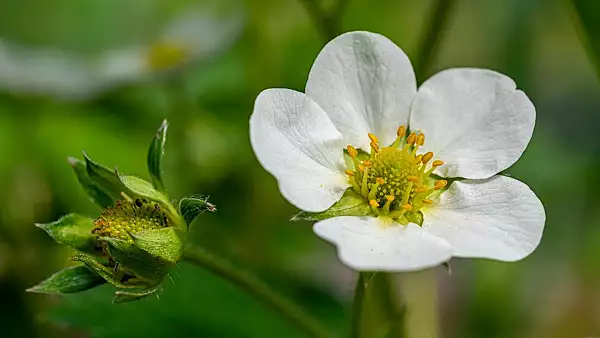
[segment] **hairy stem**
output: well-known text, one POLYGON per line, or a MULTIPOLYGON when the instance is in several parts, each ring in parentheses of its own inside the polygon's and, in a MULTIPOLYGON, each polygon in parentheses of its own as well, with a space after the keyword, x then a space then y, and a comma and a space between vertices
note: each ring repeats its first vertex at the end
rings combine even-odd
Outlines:
POLYGON ((268 286, 252 275, 235 267, 228 262, 200 248, 186 248, 183 256, 183 260, 196 266, 203 268, 233 284, 243 290, 251 294, 259 300, 263 302, 277 312, 281 314, 311 337, 322 338, 331 337, 327 330, 302 309, 293 302, 272 290, 268 286))

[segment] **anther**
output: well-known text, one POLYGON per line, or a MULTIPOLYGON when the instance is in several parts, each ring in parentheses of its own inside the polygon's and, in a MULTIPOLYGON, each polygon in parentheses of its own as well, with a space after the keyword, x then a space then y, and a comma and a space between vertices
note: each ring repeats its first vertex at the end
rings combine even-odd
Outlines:
POLYGON ((412 205, 408 204, 404 204, 400 207, 403 209, 407 211, 410 211, 412 209, 412 205))
POLYGON ((401 125, 397 130, 397 136, 401 138, 402 137, 404 137, 406 133, 406 129, 405 126, 401 125))
POLYGON ((380 184, 380 185, 385 183, 385 180, 383 178, 379 177, 376 178, 376 183, 380 184))
POLYGON ((422 157, 422 162, 425 164, 431 160, 433 158, 434 154, 432 152, 429 152, 425 153, 422 157))
POLYGON ((375 199, 371 199, 369 202, 370 206, 374 208, 378 208, 380 205, 375 199))
POLYGON ((445 163, 441 160, 435 160, 434 162, 433 160, 432 166, 434 167, 438 167, 443 165, 445 163))
POLYGON ((387 201, 392 202, 395 198, 395 196, 393 195, 386 195, 386 197, 387 201))
POLYGON ((380 149, 379 150, 379 145, 375 142, 371 142, 370 145, 374 152, 377 153, 378 153, 380 149))
POLYGON ((374 134, 370 133, 368 133, 368 136, 372 143, 379 143, 378 140, 378 139, 374 134))
POLYGON ((361 172, 364 172, 365 170, 365 166, 361 164, 360 165, 359 163, 358 168, 361 172))
POLYGON ((385 204, 382 209, 384 210, 382 210, 385 214, 389 213, 389 210, 392 202, 394 201, 395 197, 394 195, 386 195, 386 200, 387 200, 385 204))
POLYGON ((358 154, 358 152, 355 147, 351 146, 353 145, 348 145, 347 148, 348 153, 351 158, 355 158, 358 154))
POLYGON ((447 185, 447 181, 445 180, 439 180, 435 182, 434 187, 435 190, 439 190, 446 186, 447 185))
POLYGON ((373 165, 371 164, 373 163, 369 160, 365 160, 361 163, 366 167, 373 165))
POLYGON ((410 145, 414 145, 417 137, 415 133, 412 133, 407 137, 406 144, 410 145))
POLYGON ((428 199, 425 199, 421 201, 423 202, 421 203, 425 204, 429 204, 429 205, 433 203, 433 201, 428 199))
POLYGON ((407 177, 407 180, 411 182, 417 182, 419 178, 418 177, 418 176, 411 175, 407 177))
POLYGON ((425 137, 422 133, 417 136, 416 144, 420 146, 423 146, 425 141, 425 137))
POLYGON ((353 171, 349 170, 345 170, 345 174, 349 176, 354 176, 355 174, 353 171))

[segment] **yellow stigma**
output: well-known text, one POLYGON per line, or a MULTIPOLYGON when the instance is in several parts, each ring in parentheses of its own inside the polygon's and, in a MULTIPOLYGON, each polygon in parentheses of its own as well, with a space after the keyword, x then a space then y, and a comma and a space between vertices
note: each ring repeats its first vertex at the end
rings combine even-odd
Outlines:
POLYGON ((422 215, 416 215, 423 206, 434 204, 434 197, 449 183, 444 180, 436 180, 432 176, 434 169, 444 164, 442 160, 435 159, 432 152, 417 154, 419 148, 425 144, 425 134, 412 132, 407 136, 405 126, 400 126, 397 130, 397 139, 389 146, 381 145, 378 137, 372 133, 368 134, 371 153, 368 157, 359 154, 355 147, 348 145, 346 149, 353 160, 356 169, 346 171, 353 189, 367 201, 375 215, 386 216, 405 224, 416 219, 422 219, 422 215))

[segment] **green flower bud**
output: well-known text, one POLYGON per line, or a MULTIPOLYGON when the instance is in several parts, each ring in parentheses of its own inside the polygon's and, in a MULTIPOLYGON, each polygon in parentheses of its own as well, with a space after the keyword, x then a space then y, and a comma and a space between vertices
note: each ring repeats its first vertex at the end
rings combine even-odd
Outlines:
POLYGON ((96 220, 75 214, 70 214, 53 223, 37 225, 59 243, 64 244, 79 252, 73 259, 84 264, 60 271, 27 291, 42 293, 72 293, 86 290, 107 282, 121 289, 137 289, 132 291, 117 291, 113 302, 118 303, 136 300, 155 293, 170 270, 182 257, 185 237, 191 222, 204 211, 216 211, 215 206, 202 197, 186 197, 181 200, 178 209, 170 203, 162 178, 162 164, 168 123, 164 120, 149 148, 147 161, 152 183, 137 177, 119 173, 93 161, 84 152, 84 161, 69 157, 69 164, 73 167, 76 177, 91 200, 105 209, 96 220))

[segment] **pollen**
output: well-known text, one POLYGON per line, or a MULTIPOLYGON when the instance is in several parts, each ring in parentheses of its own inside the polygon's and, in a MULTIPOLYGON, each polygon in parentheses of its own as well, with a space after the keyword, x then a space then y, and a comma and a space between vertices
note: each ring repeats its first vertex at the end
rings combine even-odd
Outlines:
POLYGON ((434 159, 434 152, 418 153, 419 148, 425 144, 425 134, 412 132, 407 135, 407 130, 404 125, 397 128, 397 138, 390 146, 381 145, 379 137, 371 133, 367 135, 370 141, 370 154, 360 155, 356 148, 350 144, 346 148, 355 165, 346 171, 353 189, 365 199, 372 209, 374 214, 380 216, 387 216, 403 224, 407 224, 409 220, 422 219, 422 215, 416 215, 423 206, 434 204, 434 196, 442 191, 449 183, 444 180, 436 180, 432 175, 435 168, 445 165, 442 160, 434 159))
POLYGON ((132 240, 131 236, 150 229, 158 229, 169 226, 168 218, 165 213, 158 204, 149 201, 145 199, 137 199, 135 200, 123 200, 117 201, 114 207, 110 207, 104 210, 102 214, 94 221, 94 228, 91 232, 104 237, 109 237, 124 240, 132 240))

